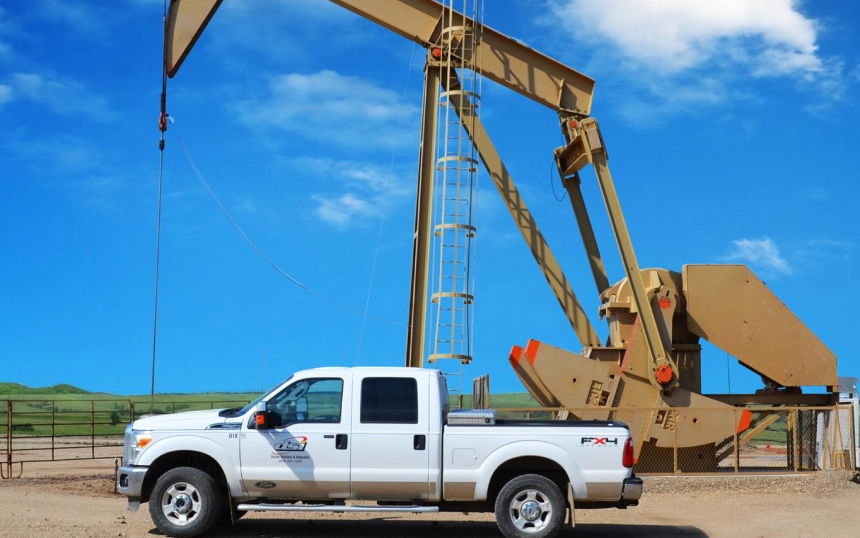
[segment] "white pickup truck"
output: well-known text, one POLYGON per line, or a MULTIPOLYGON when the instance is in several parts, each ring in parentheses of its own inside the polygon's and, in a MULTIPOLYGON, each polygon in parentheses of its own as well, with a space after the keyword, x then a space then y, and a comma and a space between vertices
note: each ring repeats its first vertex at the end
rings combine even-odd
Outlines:
POLYGON ((557 535, 567 519, 573 525, 574 508, 621 508, 638 504, 643 482, 633 474, 633 447, 627 425, 602 421, 497 421, 492 410, 449 411, 447 385, 437 369, 359 367, 355 368, 318 368, 299 372, 242 409, 199 411, 140 418, 126 428, 123 466, 117 472, 117 489, 128 497, 129 510, 136 511, 142 502, 149 502, 151 516, 159 531, 177 538, 197 537, 219 524, 232 524, 247 511, 418 512, 494 512, 498 527, 507 538, 542 538, 557 535), (377 504, 345 502, 374 500, 377 504))

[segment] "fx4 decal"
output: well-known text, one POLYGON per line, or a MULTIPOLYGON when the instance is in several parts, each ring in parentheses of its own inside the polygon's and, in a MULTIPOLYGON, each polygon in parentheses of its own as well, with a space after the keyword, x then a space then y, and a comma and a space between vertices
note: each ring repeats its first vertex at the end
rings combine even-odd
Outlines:
POLYGON ((581 445, 584 446, 610 446, 608 445, 618 446, 618 438, 598 437, 582 437, 581 440, 581 445))

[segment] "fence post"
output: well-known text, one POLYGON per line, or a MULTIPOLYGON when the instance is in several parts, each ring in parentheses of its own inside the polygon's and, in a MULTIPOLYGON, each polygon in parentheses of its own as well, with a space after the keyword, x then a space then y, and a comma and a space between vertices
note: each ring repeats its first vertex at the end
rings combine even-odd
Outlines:
POLYGON ((841 430, 841 422, 839 405, 835 405, 835 416, 834 439, 833 448, 834 452, 833 463, 834 469, 843 469, 845 464, 844 457, 844 447, 843 438, 841 430))
POLYGON ((51 409, 51 461, 55 461, 55 439, 56 435, 55 428, 55 401, 50 401, 51 409))
POLYGON ((677 431, 678 429, 679 423, 677 414, 673 410, 669 410, 667 414, 667 418, 671 414, 673 421, 673 426, 672 430, 673 432, 673 474, 679 474, 678 455, 677 431))
MULTIPOLYGON (((739 436, 738 427, 736 426, 734 430, 733 438, 734 436, 733 450, 734 470, 735 474, 739 473, 739 436)), ((738 408, 733 408, 734 425, 739 425, 738 408)))
POLYGON ((826 411, 823 413, 824 419, 824 441, 822 461, 822 470, 829 470, 830 458, 830 444, 829 440, 830 432, 831 413, 826 411))
POLYGON ((7 455, 7 467, 11 477, 12 469, 12 404, 12 400, 7 400, 7 455))
POLYGON ((856 426, 854 422, 854 419, 856 415, 853 403, 849 411, 849 424, 850 446, 851 451, 849 459, 852 470, 858 468, 858 463, 856 460, 856 455, 855 430, 856 426))
POLYGON ((94 405, 94 401, 92 400, 90 401, 91 405, 91 454, 93 459, 95 459, 95 426, 94 405))
POLYGON ((798 436, 797 432, 799 423, 798 418, 798 410, 794 408, 791 412, 792 435, 793 455, 794 464, 793 467, 796 473, 799 469, 799 456, 800 452, 798 442, 798 436))

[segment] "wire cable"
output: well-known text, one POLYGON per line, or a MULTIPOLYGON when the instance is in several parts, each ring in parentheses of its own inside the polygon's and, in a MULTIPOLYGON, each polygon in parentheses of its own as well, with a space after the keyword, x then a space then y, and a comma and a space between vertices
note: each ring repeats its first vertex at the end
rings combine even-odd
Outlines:
POLYGON ((288 274, 279 267, 259 249, 243 231, 235 221, 217 197, 199 170, 175 127, 172 128, 174 134, 181 148, 185 154, 193 170, 211 197, 236 231, 256 254, 282 276, 303 290, 340 308, 376 321, 396 326, 407 327, 408 325, 368 314, 357 309, 348 306, 322 294, 310 288, 288 274))
POLYGON ((159 282, 160 264, 160 242, 162 213, 164 153, 165 144, 164 136, 167 126, 168 115, 166 111, 167 79, 167 35, 168 13, 167 1, 164 2, 163 20, 164 44, 162 70, 162 89, 160 97, 160 107, 159 128, 160 132, 159 147, 159 172, 157 214, 156 248, 153 319, 153 334, 151 372, 151 399, 150 413, 154 414, 154 403, 156 360, 159 282))
POLYGON ((567 191, 566 190, 560 199, 557 195, 554 186, 553 174, 553 170, 555 163, 555 159, 553 159, 551 163, 550 172, 550 182, 553 195, 557 202, 561 202, 565 199, 567 195, 567 191))
MULTIPOLYGON (((385 220, 385 214, 381 213, 380 222, 373 261, 362 323, 360 333, 355 365, 359 363, 366 323, 375 275, 383 228, 385 220)), ((407 75, 401 96, 405 96, 408 89, 412 68, 412 64, 414 59, 415 43, 413 42, 409 61, 407 69, 407 75)), ((385 191, 389 191, 393 172, 393 168, 397 153, 397 147, 395 144, 392 154, 385 191)), ((405 114, 402 111, 398 123, 397 131, 400 132, 405 114)))
MULTIPOLYGON (((157 218, 156 245, 155 278, 153 326, 152 351, 151 392, 151 405, 150 414, 154 413, 154 400, 155 378, 157 338, 158 304, 160 257, 160 244, 162 212, 163 172, 163 145, 160 151, 159 168, 157 218)), ((161 140, 163 143, 163 134, 161 140)))

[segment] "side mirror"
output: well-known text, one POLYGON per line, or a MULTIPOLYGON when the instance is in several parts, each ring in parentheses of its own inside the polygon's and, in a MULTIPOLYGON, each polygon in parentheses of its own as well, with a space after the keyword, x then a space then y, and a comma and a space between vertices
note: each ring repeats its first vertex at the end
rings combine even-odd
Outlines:
POLYGON ((255 421, 257 430, 266 430, 270 428, 267 418, 267 402, 262 401, 257 404, 255 412, 255 421))

